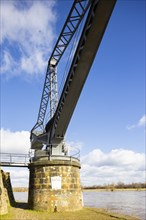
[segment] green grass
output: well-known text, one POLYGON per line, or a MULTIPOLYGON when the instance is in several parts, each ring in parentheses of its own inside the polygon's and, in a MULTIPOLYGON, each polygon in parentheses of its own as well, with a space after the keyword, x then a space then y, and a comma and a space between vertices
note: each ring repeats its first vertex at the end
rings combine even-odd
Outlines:
POLYGON ((1 220, 136 220, 137 218, 119 215, 120 214, 110 213, 104 210, 95 208, 83 208, 83 209, 79 211, 59 213, 49 213, 45 211, 39 211, 29 210, 21 208, 15 208, 11 207, 9 213, 9 214, 1 216, 0 219, 1 220))

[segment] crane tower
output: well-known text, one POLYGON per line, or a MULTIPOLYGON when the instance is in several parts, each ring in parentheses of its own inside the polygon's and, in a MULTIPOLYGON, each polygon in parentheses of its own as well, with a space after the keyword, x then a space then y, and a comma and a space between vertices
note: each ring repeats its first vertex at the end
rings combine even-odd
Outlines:
POLYGON ((70 11, 48 62, 43 91, 37 121, 31 132, 31 147, 35 152, 34 156, 31 160, 29 167, 30 172, 29 193, 29 204, 30 208, 38 210, 59 211, 77 210, 82 208, 83 202, 80 181, 80 159, 75 155, 67 155, 65 148, 64 138, 69 123, 82 90, 98 49, 106 28, 116 2, 116 0, 74 0, 70 11), (75 53, 74 54, 60 97, 58 99, 57 82, 57 66, 61 58, 81 23, 84 16, 86 18, 75 53), (50 117, 46 124, 44 124, 48 102, 50 102, 50 117), (44 145, 47 149, 43 149, 44 145))

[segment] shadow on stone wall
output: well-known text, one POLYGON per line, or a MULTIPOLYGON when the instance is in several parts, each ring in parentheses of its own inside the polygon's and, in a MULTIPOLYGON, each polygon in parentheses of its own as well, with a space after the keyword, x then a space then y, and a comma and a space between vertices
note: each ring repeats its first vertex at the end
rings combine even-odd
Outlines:
POLYGON ((7 190, 8 200, 9 198, 9 203, 11 206, 15 205, 15 201, 12 188, 10 177, 10 173, 6 172, 5 172, 1 170, 3 185, 6 190, 7 190))
POLYGON ((17 205, 16 204, 13 193, 10 177, 10 175, 7 171, 7 173, 2 170, 0 170, 0 215, 7 214, 8 212, 8 207, 9 205, 13 206, 17 205))
POLYGON ((3 179, 3 172, 4 171, 0 170, 0 213, 1 215, 6 214, 8 213, 8 209, 9 201, 7 191, 5 187, 4 188, 3 179))

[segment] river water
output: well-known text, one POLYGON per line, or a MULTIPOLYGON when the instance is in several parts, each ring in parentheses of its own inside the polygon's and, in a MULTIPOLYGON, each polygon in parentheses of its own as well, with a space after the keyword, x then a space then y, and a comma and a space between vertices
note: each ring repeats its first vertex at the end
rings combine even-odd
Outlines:
POLYGON ((146 218, 145 206, 146 204, 146 191, 115 191, 113 192, 104 191, 100 192, 83 192, 84 202, 84 206, 94 207, 103 208, 107 210, 124 214, 137 217, 141 219, 141 220, 145 220, 146 218))
MULTIPOLYGON (((145 208, 146 202, 146 191, 116 191, 112 192, 108 191, 98 191, 100 192, 93 191, 95 192, 89 191, 84 191, 83 194, 84 204, 85 208, 86 206, 91 207, 103 208, 110 211, 124 214, 137 217, 142 220, 146 220, 146 212, 145 208)), ((27 202, 28 197, 28 193, 26 192, 14 192, 14 194, 16 201, 23 201, 27 202)))

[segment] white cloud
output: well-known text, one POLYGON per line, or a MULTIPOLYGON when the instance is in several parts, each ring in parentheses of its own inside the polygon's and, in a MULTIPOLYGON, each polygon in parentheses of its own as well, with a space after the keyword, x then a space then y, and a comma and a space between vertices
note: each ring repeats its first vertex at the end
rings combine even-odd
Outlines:
POLYGON ((146 124, 146 115, 142 116, 144 117, 141 117, 138 123, 138 126, 145 126, 146 124))
MULTIPOLYGON (((138 182, 145 182, 145 157, 144 153, 137 153, 133 151, 124 149, 114 149, 107 153, 106 153, 99 149, 95 149, 86 155, 81 157, 81 183, 84 185, 101 185, 103 184, 123 182, 125 183, 138 182)), ((7 130, 1 129, 1 138, 0 136, 1 144, 1 152, 10 153, 28 153, 30 145, 30 139, 29 141, 30 133, 27 131, 20 131, 14 132, 7 130)), ((10 171, 14 186, 21 186, 28 185, 28 171, 23 168, 19 169, 16 173, 16 168, 12 169, 11 167, 10 171)), ((73 144, 75 143, 67 142, 67 146, 77 146, 77 142, 75 145, 73 144)), ((78 143, 78 147, 82 145, 81 143, 78 143)))
POLYGON ((28 168, 15 168, 17 167, 13 168, 4 167, 2 168, 5 172, 9 172, 10 174, 11 179, 12 187, 28 187, 29 181, 29 172, 28 168))
POLYGON ((1 129, 0 134, 1 150, 1 152, 6 153, 25 153, 27 154, 29 150, 30 146, 30 133, 27 131, 19 131, 13 132, 9 130, 7 130, 1 129))
POLYGON ((116 149, 112 150, 108 153, 103 153, 100 149, 96 149, 81 158, 81 163, 82 167, 81 172, 81 180, 83 185, 99 185, 106 184, 114 182, 115 183, 122 182, 126 183, 137 182, 144 182, 145 180, 144 176, 145 162, 145 155, 141 153, 137 153, 133 151, 122 149, 116 149))
POLYGON ((69 147, 75 147, 81 150, 84 144, 82 143, 84 142, 76 141, 66 141, 66 144, 69 145, 71 146, 69 147))
POLYGON ((13 59, 11 55, 8 51, 4 51, 3 56, 1 69, 1 73, 3 74, 13 68, 13 66, 16 66, 17 65, 13 59))
POLYGON ((32 4, 26 6, 26 5, 22 8, 18 7, 21 2, 9 1, 1 1, 1 44, 3 47, 1 72, 6 75, 9 74, 13 75, 22 72, 26 74, 36 75, 39 74, 44 74, 45 70, 47 66, 48 55, 52 49, 52 44, 54 40, 55 36, 54 29, 54 25, 56 21, 56 16, 54 8, 55 2, 53 1, 32 1, 32 4))
POLYGON ((135 129, 133 128, 141 127, 146 125, 146 115, 143 115, 136 124, 130 125, 127 126, 127 129, 130 130, 135 129))
POLYGON ((128 130, 132 130, 132 129, 136 128, 136 125, 127 125, 126 129, 128 130))
MULTIPOLYGON (((30 141, 29 136, 30 138, 30 133, 27 131, 19 131, 13 132, 9 130, 0 129, 0 152, 3 153, 7 153, 28 154, 28 153, 30 146, 30 141)), ((26 187, 28 186, 29 178, 29 173, 27 168, 12 168, 2 167, 2 169, 6 172, 10 172, 11 180, 13 188, 14 187, 26 187)), ((25 158, 17 157, 19 158, 12 157, 13 162, 16 162, 21 161, 19 162, 25 161, 25 158)), ((5 157, 4 159, 2 155, 1 157, 1 161, 5 160, 5 157)))

